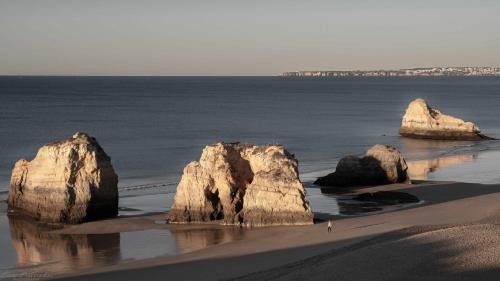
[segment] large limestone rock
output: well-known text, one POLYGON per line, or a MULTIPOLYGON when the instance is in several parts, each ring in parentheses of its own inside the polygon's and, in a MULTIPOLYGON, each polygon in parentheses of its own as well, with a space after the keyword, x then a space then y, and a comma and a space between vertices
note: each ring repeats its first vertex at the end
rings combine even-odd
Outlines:
MULTIPOLYGON (((409 178, 407 172, 408 168, 405 160, 400 152, 395 148, 389 145, 377 144, 368 150, 364 157, 348 156, 341 159, 337 165, 335 172, 323 177, 318 178, 314 183, 323 186, 346 187, 363 186, 396 183, 409 182, 409 178)), ((332 189, 326 188, 322 188, 323 192, 333 191, 332 189)))
POLYGON ((12 172, 8 201, 9 208, 23 212, 39 220, 50 222, 71 223, 78 223, 84 221, 117 215, 118 205, 118 191, 117 186, 118 178, 114 171, 109 158, 94 138, 82 133, 77 133, 72 137, 66 140, 48 144, 39 149, 35 158, 30 161, 22 159, 17 162, 12 172))
POLYGON ((449 140, 471 140, 492 139, 489 137, 485 136, 480 133, 480 129, 473 123, 441 113, 439 110, 430 107, 424 99, 416 99, 410 103, 403 118, 400 130, 400 134, 406 137, 449 140))
POLYGON ((278 145, 257 146, 236 143, 230 144, 220 143, 204 147, 200 160, 189 163, 184 169, 182 177, 177 189, 173 204, 166 220, 171 223, 204 222, 215 220, 222 220, 226 224, 241 224, 249 226, 276 225, 289 225, 312 224, 313 216, 305 195, 305 190, 299 179, 297 160, 282 146, 278 145))

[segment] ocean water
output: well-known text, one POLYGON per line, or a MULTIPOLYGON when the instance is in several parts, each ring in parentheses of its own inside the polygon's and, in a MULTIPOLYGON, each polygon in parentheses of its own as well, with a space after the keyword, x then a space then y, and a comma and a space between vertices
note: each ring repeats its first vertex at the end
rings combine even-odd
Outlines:
POLYGON ((440 143, 406 140, 397 136, 401 118, 408 103, 418 97, 423 97, 446 113, 476 122, 487 135, 500 138, 500 119, 497 112, 500 107, 500 78, 482 78, 364 78, 318 79, 270 77, 0 77, 0 192, 6 193, 12 168, 16 160, 23 158, 31 159, 42 144, 70 136, 78 130, 94 135, 109 155, 118 174, 121 188, 133 195, 173 191, 184 167, 187 163, 198 158, 203 147, 217 141, 238 141, 258 144, 281 143, 299 159, 303 181, 312 181, 318 172, 331 171, 339 159, 348 154, 361 154, 374 143, 389 143, 399 148, 410 158, 435 158, 465 148, 476 153, 498 144, 448 142, 440 143))
MULTIPOLYGON (((233 142, 237 141, 258 144, 281 143, 299 159, 299 167, 313 210, 317 212, 338 213, 335 197, 322 194, 312 184, 315 178, 331 172, 340 158, 349 154, 361 154, 377 142, 397 146, 409 161, 410 173, 413 179, 450 180, 490 183, 500 183, 499 141, 471 142, 431 141, 406 139, 398 136, 400 122, 408 103, 415 98, 424 98, 447 114, 455 115, 478 124, 486 135, 500 138, 500 78, 489 77, 377 78, 330 78, 326 79, 270 77, 0 77, 0 230, 2 247, 10 249, 0 262, 0 270, 32 261, 26 251, 14 250, 17 237, 31 237, 21 233, 30 233, 31 226, 10 220, 11 228, 6 217, 6 198, 11 170, 16 160, 33 158, 40 146, 51 141, 68 138, 78 131, 87 132, 96 138, 108 154, 119 177, 120 199, 120 215, 128 215, 164 211, 170 207, 177 183, 186 164, 198 158, 204 146, 219 141, 233 142)), ((121 259, 149 257, 159 255, 172 255, 186 250, 176 235, 167 231, 158 233, 142 234, 113 234, 99 239, 113 241, 111 249, 100 249, 95 237, 69 238, 54 246, 58 253, 42 247, 37 253, 45 263, 54 261, 54 257, 70 256, 76 260, 68 266, 58 263, 53 272, 62 272, 58 266, 69 269, 88 257, 70 252, 75 247, 91 248, 99 253, 107 253, 99 264, 115 263, 121 259), (159 251, 144 251, 144 245, 132 242, 135 236, 145 236, 164 242, 166 248, 159 251)), ((56 242, 61 239, 35 235, 32 245, 46 245, 45 239, 56 242)), ((210 244, 202 239, 203 246, 210 244)))

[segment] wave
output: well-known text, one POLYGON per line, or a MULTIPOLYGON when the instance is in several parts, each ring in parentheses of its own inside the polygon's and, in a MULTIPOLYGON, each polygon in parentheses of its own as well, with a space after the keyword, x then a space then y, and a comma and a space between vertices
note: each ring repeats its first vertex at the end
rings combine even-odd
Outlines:
POLYGON ((0 191, 0 203, 5 203, 7 202, 8 192, 9 191, 0 191))
POLYGON ((172 187, 176 187, 177 183, 165 183, 161 182, 159 183, 147 183, 136 185, 124 186, 120 186, 119 189, 120 192, 125 191, 123 192, 132 191, 136 191, 152 189, 167 189, 172 187))
POLYGON ((458 145, 444 152, 437 155, 436 154, 436 158, 447 156, 464 154, 483 153, 481 152, 495 151, 500 150, 500 141, 496 140, 486 141, 471 143, 470 144, 458 145))

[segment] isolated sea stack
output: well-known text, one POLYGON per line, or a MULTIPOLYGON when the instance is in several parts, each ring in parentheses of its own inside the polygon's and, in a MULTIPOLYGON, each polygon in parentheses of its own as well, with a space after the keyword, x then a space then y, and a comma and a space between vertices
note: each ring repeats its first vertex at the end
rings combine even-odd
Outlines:
POLYGON ((335 172, 319 178, 314 182, 322 187, 322 192, 334 192, 335 188, 330 187, 351 187, 362 186, 379 185, 386 184, 411 182, 407 173, 408 167, 405 160, 399 150, 389 145, 378 144, 367 150, 365 157, 348 156, 341 159, 337 165, 335 172))
POLYGON ((429 106, 427 102, 423 99, 416 99, 410 103, 403 118, 399 134, 405 137, 429 139, 448 140, 478 140, 493 139, 480 133, 480 129, 472 122, 465 122, 464 120, 443 114, 438 110, 429 106))
POLYGON ((113 216, 117 215, 118 207, 118 191, 117 186, 118 178, 111 164, 110 158, 103 150, 95 139, 84 133, 77 133, 72 137, 65 140, 45 145, 39 149, 35 158, 30 161, 22 159, 17 162, 12 172, 8 201, 9 209, 16 210, 42 221, 61 223, 75 223, 113 216))
POLYGON ((225 224, 239 224, 249 226, 282 225, 301 225, 313 223, 313 215, 305 194, 305 190, 299 179, 298 162, 282 145, 276 145, 256 146, 247 144, 233 143, 218 143, 205 147, 199 161, 190 162, 184 169, 182 177, 177 189, 173 204, 167 216, 167 221, 171 223, 193 223, 220 220, 225 224))

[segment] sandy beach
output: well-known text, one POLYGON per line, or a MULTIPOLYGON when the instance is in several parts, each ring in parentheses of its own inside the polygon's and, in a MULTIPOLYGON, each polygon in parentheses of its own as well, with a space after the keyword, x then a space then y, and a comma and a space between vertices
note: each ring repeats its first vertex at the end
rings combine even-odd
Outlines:
MULTIPOLYGON (((223 280, 227 279, 248 280, 305 280, 329 280, 333 278, 342 280, 495 280, 500 263, 497 257, 500 228, 496 225, 500 211, 500 185, 488 185, 447 182, 422 182, 414 185, 402 184, 361 189, 356 192, 370 192, 387 189, 404 191, 419 197, 423 203, 399 210, 363 216, 349 217, 334 217, 334 231, 330 235, 326 230, 326 223, 317 223, 311 226, 255 228, 246 232, 239 239, 173 257, 161 257, 136 261, 124 261, 115 265, 74 272, 70 274, 50 277, 59 280, 137 280, 144 277, 150 280, 163 280, 167 278, 177 280, 223 280)), ((163 214, 150 215, 99 221, 68 227, 57 232, 64 233, 107 233, 167 227, 173 230, 189 228, 225 228, 218 225, 162 225, 153 223, 163 218, 163 214)))
POLYGON ((500 35, 500 1, 199 1, 128 1, 0 0, 0 169, 0 281, 82 280, 127 281, 220 281, 309 281, 461 281, 500 280, 500 35))

